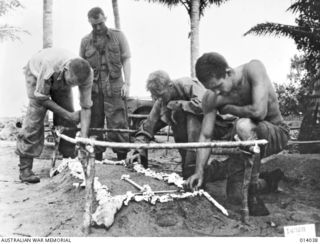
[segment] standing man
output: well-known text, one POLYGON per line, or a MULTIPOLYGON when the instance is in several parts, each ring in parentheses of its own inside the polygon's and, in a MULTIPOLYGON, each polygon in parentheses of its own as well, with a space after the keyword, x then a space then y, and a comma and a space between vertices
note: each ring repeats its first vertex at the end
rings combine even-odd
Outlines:
MULTIPOLYGON (((126 119, 126 112, 127 110, 125 100, 129 93, 131 69, 130 64, 130 52, 128 43, 124 35, 121 31, 108 28, 105 24, 106 18, 102 9, 98 7, 94 7, 88 13, 88 19, 93 29, 91 33, 84 37, 81 42, 80 52, 80 56, 87 60, 90 64, 94 71, 94 79, 92 91, 92 97, 93 103, 91 119, 91 128, 103 128, 105 117, 108 128, 128 128, 128 122, 126 119), (122 74, 122 70, 124 74, 124 80, 122 74)), ((108 140, 118 142, 129 142, 129 134, 113 133, 108 133, 108 140)), ((127 150, 123 149, 113 149, 119 160, 126 158, 127 150)), ((96 154, 96 160, 102 160, 103 149, 101 148, 96 154)), ((98 134, 98 139, 103 139, 98 134)))
MULTIPOLYGON (((81 137, 88 137, 92 103, 91 98, 91 91, 93 80, 93 72, 88 62, 74 54, 66 50, 58 48, 48 48, 40 51, 31 58, 25 68, 25 74, 28 98, 29 98, 29 104, 22 128, 18 136, 16 152, 20 158, 20 177, 21 182, 36 183, 41 179, 32 172, 33 162, 33 158, 39 156, 43 150, 44 140, 44 120, 47 110, 54 112, 54 125, 72 126, 75 127, 81 120, 81 137), (79 88, 81 111, 74 112, 73 106, 72 87, 77 85, 79 88)), ((66 157, 74 155, 74 144, 66 143, 62 140, 59 146, 59 151, 66 157)))
MULTIPOLYGON (((151 111, 147 119, 142 124, 135 137, 135 142, 149 142, 160 129, 168 125, 172 127, 175 142, 194 142, 198 141, 200 132, 203 115, 201 102, 206 91, 205 87, 198 80, 187 77, 172 80, 166 72, 161 70, 150 73, 147 82, 147 88, 155 102, 151 111)), ((195 151, 186 149, 179 149, 182 161, 182 174, 185 179, 192 175, 195 169, 195 151)), ((219 116, 216 122, 216 130, 213 136, 216 139, 220 139, 233 127, 233 121, 224 120, 219 116)), ((128 159, 129 162, 136 160, 140 161, 146 168, 148 164, 147 150, 132 150, 128 159)), ((214 167, 215 174, 212 180, 220 178, 221 180, 225 175, 225 168, 221 167, 216 161, 213 167, 209 167, 211 172, 214 167)))
MULTIPOLYGON (((204 115, 199 141, 202 142, 209 142, 215 130, 216 115, 218 111, 221 113, 228 113, 239 117, 234 126, 234 133, 242 140, 266 139, 269 143, 261 150, 261 158, 274 154, 282 150, 286 146, 289 136, 289 131, 280 112, 277 97, 274 89, 263 64, 259 60, 254 60, 235 68, 230 68, 223 56, 217 53, 206 53, 197 60, 196 67, 196 75, 199 80, 208 90, 204 96, 202 103, 203 107, 204 115)), ((269 213, 262 201, 257 195, 257 191, 260 186, 258 181, 259 171, 259 165, 255 165, 252 170, 251 183, 250 181, 248 202, 249 208, 249 214, 254 216, 265 215, 269 213)), ((229 166, 230 171, 227 182, 227 195, 230 200, 237 202, 241 201, 242 196, 240 191, 243 181, 244 169, 243 165, 239 162, 229 166)), ((197 189, 202 186, 203 182, 204 168, 208 161, 211 152, 210 148, 197 149, 196 169, 195 173, 187 180, 187 186, 192 189, 197 189)), ((250 160, 250 157, 245 157, 241 160, 250 160)))

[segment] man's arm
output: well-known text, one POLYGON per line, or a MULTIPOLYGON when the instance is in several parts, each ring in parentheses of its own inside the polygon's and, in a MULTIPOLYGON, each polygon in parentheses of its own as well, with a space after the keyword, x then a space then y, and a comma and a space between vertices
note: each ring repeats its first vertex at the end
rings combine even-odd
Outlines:
POLYGON ((130 60, 131 54, 129 44, 123 32, 119 31, 118 33, 117 31, 120 48, 121 56, 121 61, 123 66, 124 80, 124 84, 121 91, 121 95, 122 97, 126 97, 129 95, 129 91, 131 75, 131 64, 130 60))
MULTIPOLYGON (((147 119, 144 120, 135 136, 135 138, 134 142, 137 143, 149 143, 152 139, 154 135, 154 133, 162 128, 166 125, 165 123, 161 121, 160 116, 161 118, 161 100, 159 99, 157 100, 156 100, 153 106, 151 111, 148 116, 147 119)), ((146 166, 147 166, 148 162, 147 150, 145 149, 132 149, 129 153, 127 157, 126 162, 129 164, 133 164, 133 162, 137 161, 146 166)))
POLYGON ((79 116, 78 112, 73 112, 73 113, 66 110, 60 106, 50 99, 45 99, 47 100, 41 100, 41 104, 46 108, 64 119, 68 121, 70 121, 76 124, 79 122, 79 116))
POLYGON ((254 119, 258 120, 262 120, 266 117, 267 113, 269 87, 270 81, 265 68, 261 62, 257 60, 252 60, 248 65, 247 69, 249 82, 251 83, 252 104, 246 105, 247 106, 225 105, 220 111, 223 113, 227 113, 235 115, 239 117, 245 117, 254 119))
POLYGON ((81 111, 81 137, 83 137, 87 138, 89 133, 90 122, 91 118, 91 109, 89 108, 82 108, 81 111))
POLYGON ((203 98, 206 93, 207 90, 206 89, 199 81, 195 80, 193 80, 193 85, 192 83, 191 89, 190 100, 188 105, 192 111, 193 111, 197 114, 203 114, 202 103, 203 98))
POLYGON ((79 54, 80 57, 85 58, 85 44, 86 46, 85 41, 83 38, 81 41, 80 47, 79 54))
POLYGON ((121 93, 123 94, 120 94, 124 97, 127 97, 129 94, 130 83, 131 75, 131 63, 130 58, 126 58, 123 60, 123 64, 124 82, 124 86, 121 93))
MULTIPOLYGON (((208 113, 205 114, 202 124, 201 133, 200 132, 199 142, 210 142, 211 140, 214 129, 214 126, 216 118, 216 114, 217 110, 213 110, 208 113)), ((197 150, 196 169, 195 173, 199 174, 203 174, 204 168, 210 156, 211 152, 211 148, 200 148, 197 150)))
MULTIPOLYGON (((217 97, 215 93, 208 91, 204 95, 202 103, 204 115, 204 118, 202 122, 202 127, 199 139, 199 142, 210 142, 213 134, 216 117, 217 109, 217 97)), ((210 156, 211 152, 211 148, 202 148, 197 150, 196 165, 196 169, 194 174, 188 179, 186 183, 188 187, 193 190, 197 190, 203 184, 204 170, 210 156)))
POLYGON ((86 81, 86 85, 84 86, 79 86, 80 101, 81 111, 81 137, 88 137, 90 124, 91 118, 91 107, 93 103, 92 100, 91 96, 93 80, 93 71, 91 68, 90 73, 90 74, 86 81))

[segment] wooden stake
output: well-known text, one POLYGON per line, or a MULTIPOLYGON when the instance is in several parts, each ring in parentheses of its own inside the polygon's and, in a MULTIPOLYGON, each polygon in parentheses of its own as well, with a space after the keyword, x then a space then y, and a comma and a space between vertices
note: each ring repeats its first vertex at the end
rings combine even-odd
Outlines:
POLYGON ((85 213, 84 213, 82 230, 85 235, 89 235, 91 232, 91 225, 93 201, 94 197, 94 188, 95 166, 95 158, 94 147, 90 145, 86 145, 86 151, 83 151, 83 149, 80 149, 80 154, 83 154, 80 156, 80 160, 82 164, 84 172, 86 185, 85 190, 86 191, 85 198, 85 213))

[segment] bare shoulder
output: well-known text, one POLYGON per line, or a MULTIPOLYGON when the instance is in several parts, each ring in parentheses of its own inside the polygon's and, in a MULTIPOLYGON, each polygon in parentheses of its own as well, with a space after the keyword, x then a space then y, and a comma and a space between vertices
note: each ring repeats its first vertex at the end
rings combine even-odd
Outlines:
POLYGON ((265 72, 265 67, 262 61, 256 59, 252 59, 254 60, 249 61, 245 67, 246 68, 248 72, 260 71, 264 70, 265 72))
POLYGON ((268 77, 267 74, 266 69, 264 65, 260 60, 255 59, 253 60, 252 60, 246 64, 244 69, 248 76, 251 81, 256 81, 267 78, 268 77))
POLYGON ((209 90, 207 90, 204 95, 202 101, 202 106, 204 114, 208 113, 217 109, 217 97, 216 93, 213 92, 209 90))

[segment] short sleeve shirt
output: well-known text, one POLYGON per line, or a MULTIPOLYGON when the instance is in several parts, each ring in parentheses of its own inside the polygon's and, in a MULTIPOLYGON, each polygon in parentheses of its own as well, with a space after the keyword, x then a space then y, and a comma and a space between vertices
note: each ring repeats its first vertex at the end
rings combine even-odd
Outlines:
MULTIPOLYGON (((52 87, 52 77, 54 80, 54 82, 64 82, 64 78, 63 74, 69 61, 74 58, 78 58, 80 57, 67 50, 59 48, 47 48, 39 51, 39 52, 32 56, 27 65, 26 70, 26 74, 30 74, 37 78, 34 81, 36 84, 27 83, 27 89, 30 90, 31 89, 35 99, 42 100, 50 99, 50 91, 52 87)), ((80 95, 80 103, 81 107, 89 108, 92 106, 91 95, 89 97, 87 94, 89 89, 91 94, 92 79, 88 78, 86 83, 79 87, 80 95)), ((28 90, 28 95, 30 92, 28 90)))

